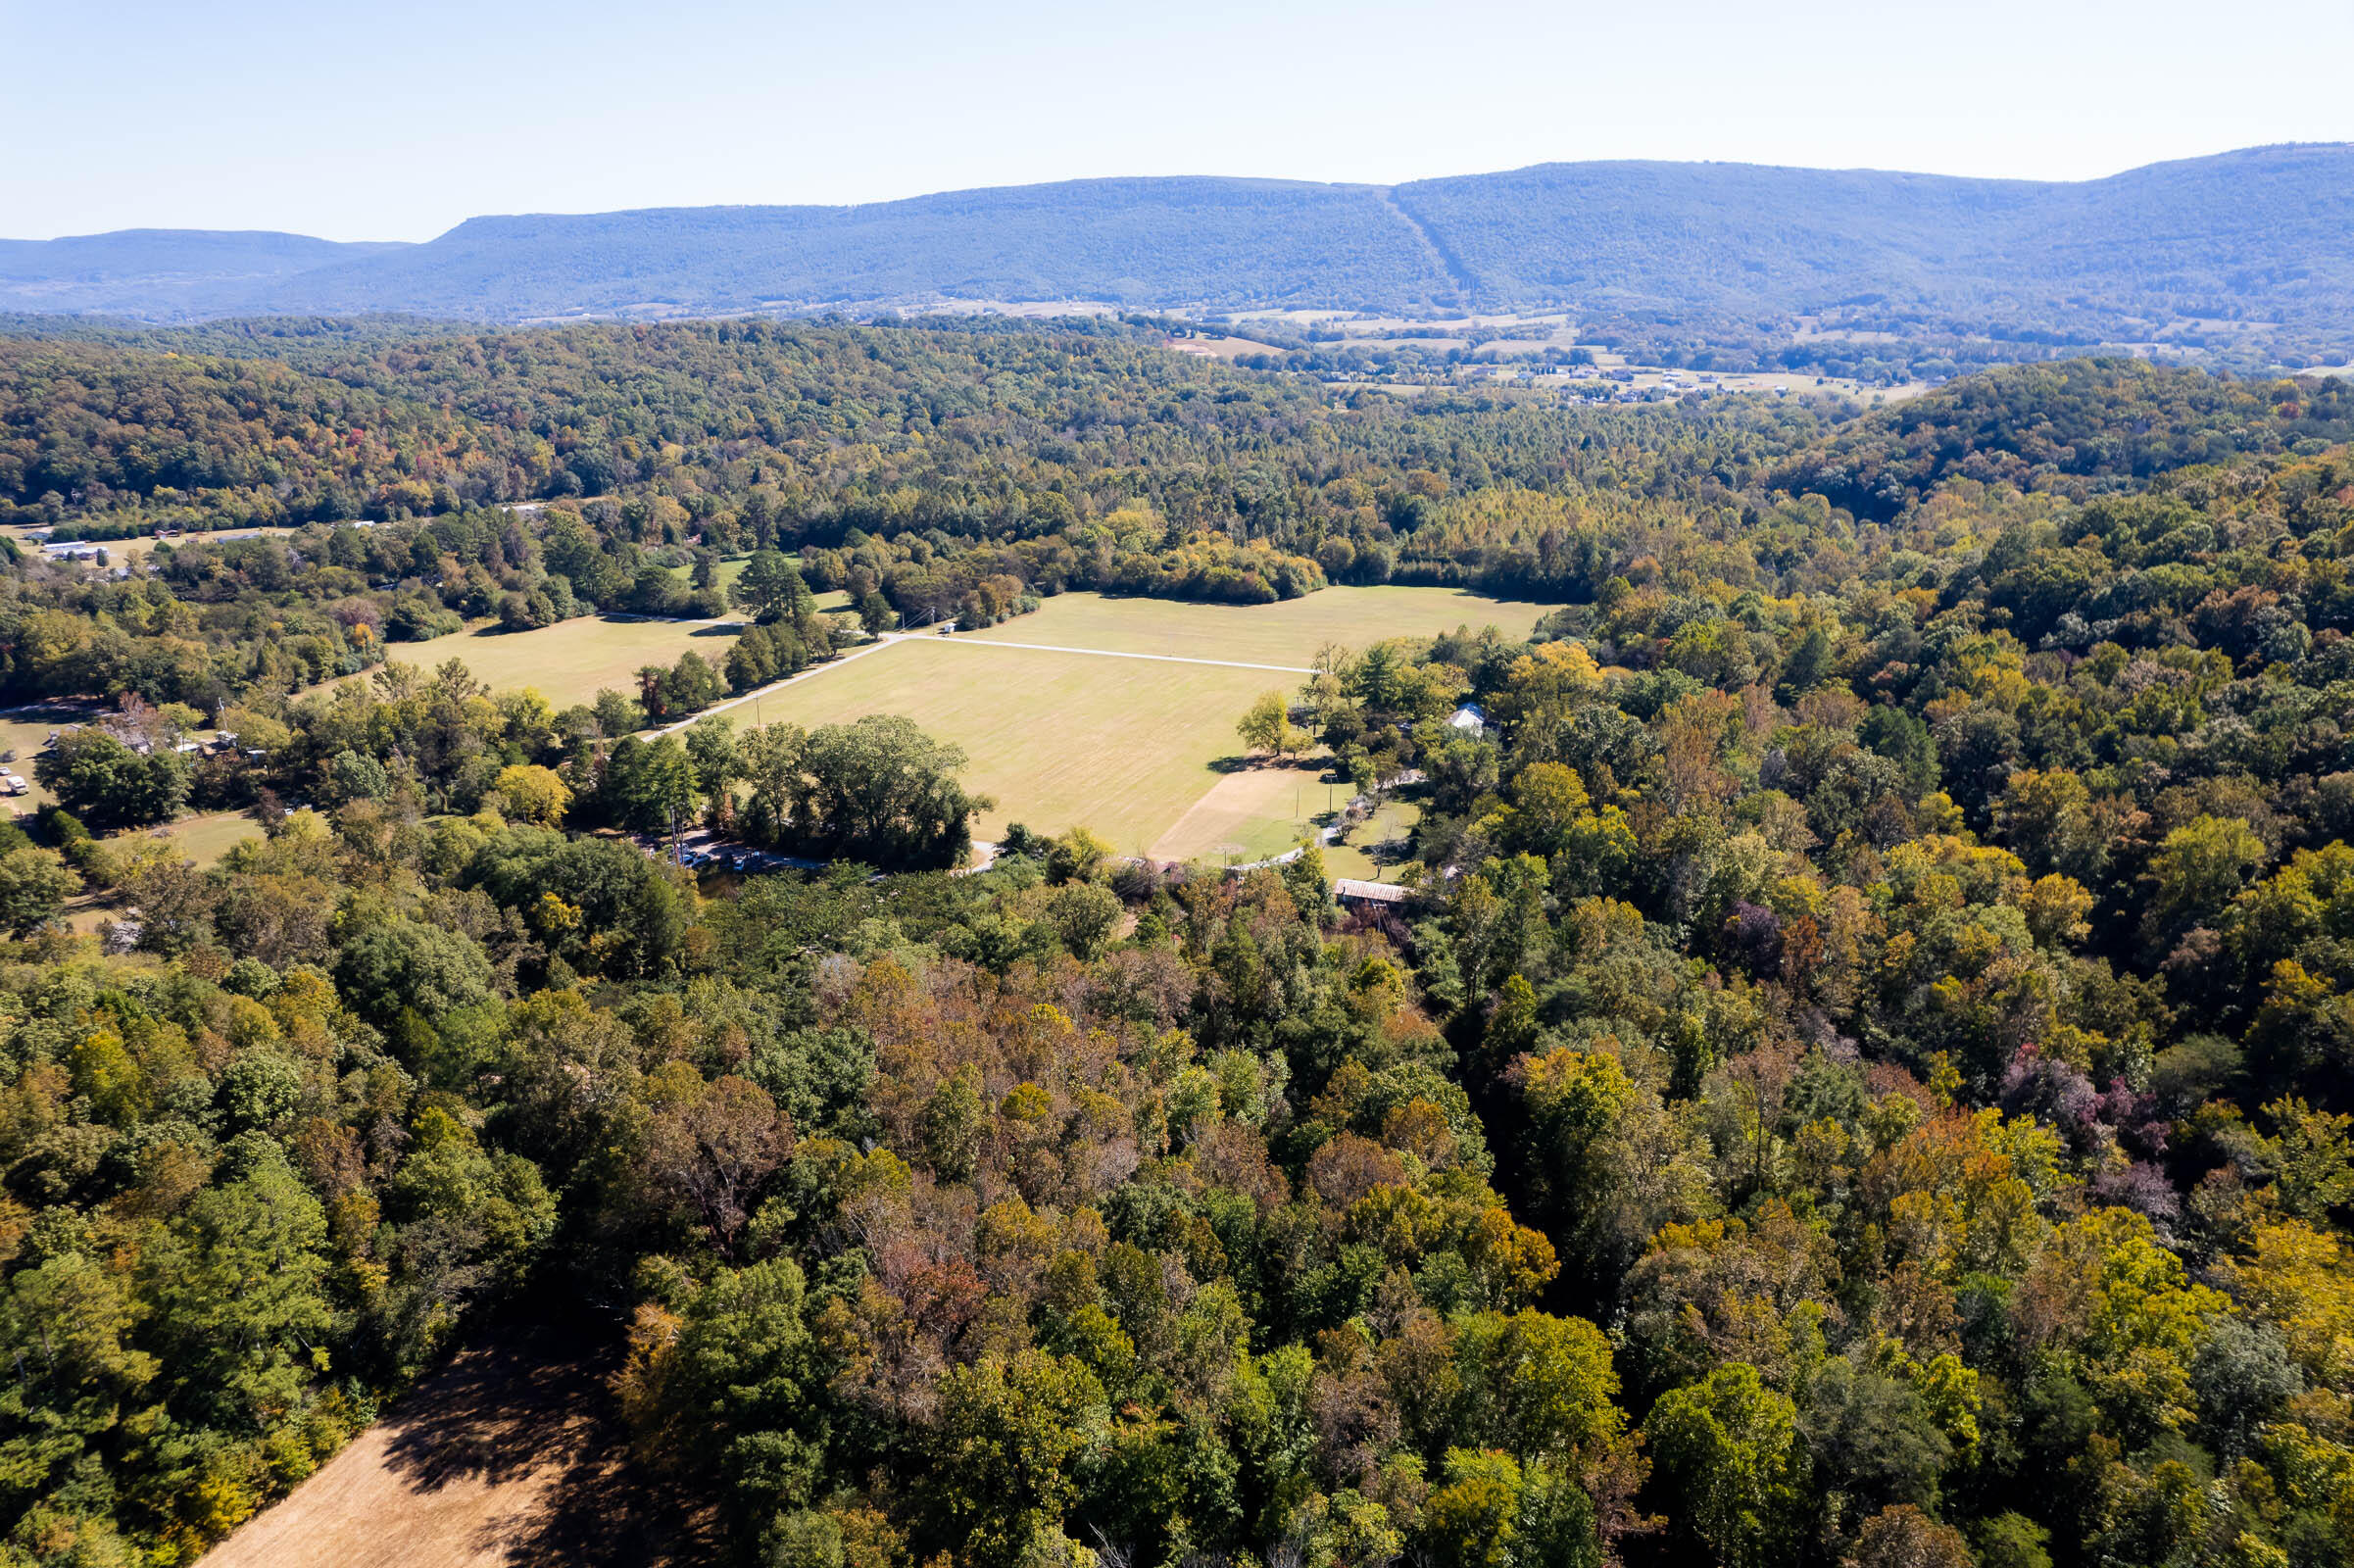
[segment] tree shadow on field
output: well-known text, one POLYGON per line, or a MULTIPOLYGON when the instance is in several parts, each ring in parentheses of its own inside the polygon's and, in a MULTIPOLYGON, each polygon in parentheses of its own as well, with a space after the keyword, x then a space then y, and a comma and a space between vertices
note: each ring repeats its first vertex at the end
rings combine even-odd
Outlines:
POLYGON ((1279 758, 1265 753, 1254 753, 1228 756, 1216 759, 1206 764, 1208 770, 1221 776, 1250 771, 1282 771, 1310 769, 1320 774, 1331 765, 1332 760, 1327 757, 1313 758, 1301 755, 1279 758))
POLYGON ((536 1482, 518 1493, 517 1507, 484 1523, 466 1548, 511 1564, 560 1563, 587 1568, 688 1568, 714 1560, 705 1522, 687 1518, 671 1489, 654 1481, 635 1464, 607 1380, 619 1363, 619 1349, 552 1330, 511 1332, 463 1353, 386 1414, 386 1465, 414 1492, 431 1492, 461 1481, 497 1486, 536 1482))

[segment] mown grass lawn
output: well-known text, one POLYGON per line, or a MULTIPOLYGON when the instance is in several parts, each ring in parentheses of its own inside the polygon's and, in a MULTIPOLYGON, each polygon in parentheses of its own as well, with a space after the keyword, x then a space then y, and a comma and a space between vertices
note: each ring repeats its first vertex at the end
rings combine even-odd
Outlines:
POLYGON ((1263 760, 1220 777, 1150 847, 1153 858, 1246 863, 1287 852, 1314 831, 1316 818, 1353 793, 1352 785, 1323 782, 1329 754, 1316 760, 1293 763, 1263 760))
POLYGON ((182 816, 159 830, 198 866, 211 866, 237 844, 249 838, 258 839, 265 836, 261 826, 243 811, 219 811, 182 816))
POLYGON ((1370 820, 1353 828, 1345 842, 1325 846, 1322 853, 1330 875, 1373 881, 1394 882, 1403 867, 1407 836, 1418 821, 1422 808, 1418 802, 1394 800, 1385 802, 1370 820))

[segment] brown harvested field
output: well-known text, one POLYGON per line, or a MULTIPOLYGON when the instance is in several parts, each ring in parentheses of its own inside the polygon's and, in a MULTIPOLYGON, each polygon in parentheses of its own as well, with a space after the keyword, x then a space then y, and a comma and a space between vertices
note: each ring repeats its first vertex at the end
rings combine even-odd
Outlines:
POLYGON ((487 1568, 544 1564, 579 1568, 685 1568, 712 1560, 708 1544, 662 1508, 669 1493, 634 1471, 606 1383, 615 1357, 548 1337, 508 1341, 466 1352, 419 1387, 277 1505, 252 1520, 202 1559, 205 1568, 487 1568))

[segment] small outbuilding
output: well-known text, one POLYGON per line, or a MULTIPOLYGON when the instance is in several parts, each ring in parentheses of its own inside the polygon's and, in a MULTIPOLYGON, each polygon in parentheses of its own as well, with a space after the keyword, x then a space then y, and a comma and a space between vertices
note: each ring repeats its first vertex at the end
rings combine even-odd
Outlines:
POLYGON ((1335 881, 1335 900, 1346 907, 1396 906, 1408 903, 1413 893, 1407 886, 1341 877, 1335 881))

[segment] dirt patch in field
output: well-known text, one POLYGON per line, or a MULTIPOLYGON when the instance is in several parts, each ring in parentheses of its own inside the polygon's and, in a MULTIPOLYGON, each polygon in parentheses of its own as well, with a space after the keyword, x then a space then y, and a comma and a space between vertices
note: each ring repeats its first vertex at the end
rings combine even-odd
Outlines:
POLYGON ((466 1352, 418 1388, 276 1506, 252 1520, 203 1559, 204 1568, 482 1568, 558 1563, 585 1568, 685 1568, 712 1560, 708 1542, 665 1504, 666 1492, 632 1466, 605 1380, 614 1366, 614 1352, 547 1336, 511 1339, 466 1352))

